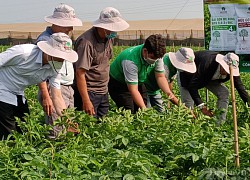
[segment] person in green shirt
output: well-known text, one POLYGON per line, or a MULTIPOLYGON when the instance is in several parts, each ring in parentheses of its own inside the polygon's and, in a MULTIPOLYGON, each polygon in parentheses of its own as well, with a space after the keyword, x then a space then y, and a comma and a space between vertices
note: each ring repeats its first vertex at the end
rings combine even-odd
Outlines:
POLYGON ((161 89, 169 95, 174 103, 178 104, 178 100, 169 89, 167 85, 166 87, 167 81, 164 72, 163 60, 162 57, 166 53, 165 42, 161 35, 157 34, 153 35, 150 35, 146 40, 144 44, 132 47, 129 48, 120 53, 117 57, 112 63, 110 67, 109 93, 109 94, 118 107, 122 107, 130 110, 134 114, 138 109, 138 108, 142 109, 146 108, 146 103, 147 99, 146 90, 144 83, 147 78, 147 74, 152 71, 154 72, 157 83, 161 89))
MULTIPOLYGON (((177 71, 184 71, 192 73, 196 72, 196 66, 194 62, 195 57, 194 54, 193 50, 190 48, 181 47, 176 53, 170 52, 164 55, 163 60, 165 72, 165 76, 168 81, 166 85, 170 87, 170 90, 172 90, 172 84, 177 74, 177 71)), ((146 87, 147 91, 148 98, 147 103, 147 107, 155 107, 156 110, 163 113, 164 109, 162 97, 160 90, 160 87, 159 87, 155 78, 154 72, 153 70, 148 73, 148 77, 144 83, 146 87)))

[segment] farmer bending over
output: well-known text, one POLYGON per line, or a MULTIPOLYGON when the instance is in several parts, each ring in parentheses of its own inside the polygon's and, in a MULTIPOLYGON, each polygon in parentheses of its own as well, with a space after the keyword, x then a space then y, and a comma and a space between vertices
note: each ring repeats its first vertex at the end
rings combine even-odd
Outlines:
MULTIPOLYGON (((187 72, 180 72, 180 78, 181 86, 187 88, 196 106, 201 110, 203 114, 211 117, 213 114, 205 105, 200 96, 198 90, 205 87, 214 94, 217 98, 217 108, 222 111, 218 118, 217 125, 219 125, 225 121, 228 107, 229 99, 229 92, 228 88, 223 84, 230 79, 229 65, 232 63, 234 80, 234 85, 245 104, 249 102, 249 96, 241 80, 238 66, 239 64, 239 57, 233 53, 229 53, 225 55, 219 54, 218 52, 208 51, 196 51, 195 54, 195 61, 197 69, 196 73, 190 76, 187 72)), ((190 98, 185 100, 190 101, 190 98)))
MULTIPOLYGON (((195 58, 194 53, 192 49, 183 47, 179 49, 176 53, 172 52, 166 53, 163 58, 164 67, 165 71, 165 76, 168 81, 166 82, 166 86, 169 86, 169 91, 166 92, 172 91, 172 84, 178 71, 184 71, 192 73, 196 72, 196 66, 194 60, 195 58)), ((163 112, 164 111, 163 102, 160 90, 160 88, 157 83, 155 76, 154 69, 152 69, 148 74, 148 76, 144 83, 147 89, 148 98, 147 107, 151 107, 152 106, 156 108, 159 112, 163 112)))
POLYGON ((48 41, 41 41, 36 44, 38 45, 29 44, 17 45, 10 48, 0 54, 0 139, 5 139, 13 130, 16 131, 21 132, 20 128, 16 125, 15 116, 20 118, 23 122, 24 113, 29 113, 27 102, 24 97, 24 91, 26 87, 37 84, 48 79, 50 84, 53 104, 58 115, 62 115, 62 110, 66 108, 65 104, 62 97, 60 89, 60 82, 61 76, 59 72, 63 64, 64 59, 70 62, 77 62, 78 56, 76 52, 72 50, 72 41, 65 33, 53 33, 48 41))
POLYGON ((169 96, 171 101, 175 104, 178 104, 178 100, 170 90, 164 72, 164 67, 162 58, 166 52, 165 42, 161 35, 158 34, 154 35, 150 35, 146 40, 144 44, 137 46, 129 48, 120 53, 111 65, 110 70, 109 92, 111 97, 114 101, 118 107, 123 107, 130 110, 134 114, 138 109, 138 108, 142 109, 146 108, 147 100, 146 87, 145 89, 144 83, 147 78, 147 74, 153 69, 158 86, 169 96))

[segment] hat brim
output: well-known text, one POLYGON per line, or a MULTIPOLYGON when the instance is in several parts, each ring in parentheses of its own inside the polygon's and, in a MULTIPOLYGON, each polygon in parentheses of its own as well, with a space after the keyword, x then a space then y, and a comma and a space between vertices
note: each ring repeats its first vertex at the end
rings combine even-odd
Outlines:
MULTIPOLYGON (((217 54, 216 57, 216 62, 218 62, 229 75, 230 73, 229 66, 225 61, 224 59, 226 58, 225 56, 221 54, 217 54)), ((240 75, 239 70, 239 68, 233 68, 233 69, 232 73, 233 71, 233 76, 238 76, 240 75)))
POLYGON ((38 47, 45 53, 53 57, 56 57, 61 58, 65 60, 73 63, 77 61, 78 59, 78 54, 73 50, 72 50, 69 52, 63 52, 59 50, 54 48, 49 44, 48 43, 47 41, 39 41, 37 44, 38 47))
POLYGON ((110 31, 117 32, 122 31, 128 28, 129 26, 129 24, 125 21, 123 19, 119 18, 120 19, 116 22, 111 22, 113 23, 107 22, 103 22, 99 20, 99 19, 93 22, 92 23, 93 26, 95 27, 99 27, 110 31))
POLYGON ((57 25, 63 27, 79 26, 82 26, 82 22, 81 20, 77 18, 70 19, 66 19, 60 18, 62 19, 55 18, 52 16, 46 16, 45 18, 44 16, 44 20, 49 23, 57 25))
POLYGON ((171 62, 174 66, 175 67, 178 69, 191 73, 195 73, 197 69, 196 70, 196 66, 194 62, 192 63, 184 63, 179 61, 179 60, 177 59, 181 57, 177 57, 176 54, 177 53, 169 52, 169 57, 171 62))

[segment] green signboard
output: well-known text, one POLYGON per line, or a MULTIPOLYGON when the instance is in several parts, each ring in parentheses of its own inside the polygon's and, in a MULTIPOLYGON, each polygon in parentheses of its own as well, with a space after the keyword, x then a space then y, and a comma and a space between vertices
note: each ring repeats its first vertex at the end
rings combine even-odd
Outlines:
POLYGON ((250 72, 250 0, 204 0, 204 19, 205 41, 205 48, 211 50, 218 51, 222 54, 226 54, 228 52, 233 52, 240 56, 240 65, 239 67, 241 72, 250 72))

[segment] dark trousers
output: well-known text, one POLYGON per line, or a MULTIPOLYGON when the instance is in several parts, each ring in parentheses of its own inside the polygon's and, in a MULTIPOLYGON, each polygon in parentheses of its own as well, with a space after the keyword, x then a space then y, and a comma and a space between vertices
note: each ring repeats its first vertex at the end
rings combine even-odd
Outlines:
MULTIPOLYGON (((92 103, 94 107, 95 114, 94 117, 98 118, 102 117, 108 113, 109 105, 108 93, 104 94, 98 94, 94 92, 88 91, 88 93, 90 100, 92 103)), ((74 88, 74 104, 76 108, 76 110, 80 111, 84 110, 82 108, 83 105, 81 96, 78 90, 74 88)))
MULTIPOLYGON (((127 84, 123 83, 120 82, 111 77, 110 78, 108 86, 109 88, 109 93, 112 99, 116 104, 118 108, 122 107, 125 109, 131 110, 131 111, 133 114, 137 112, 139 108, 134 102, 130 92, 128 89, 127 84)), ((146 89, 143 83, 142 85, 138 85, 138 89, 144 101, 145 105, 147 104, 147 98, 146 89)))
POLYGON ((27 102, 23 103, 22 98, 23 97, 18 95, 17 98, 17 106, 13 105, 3 102, 0 101, 0 139, 6 139, 9 134, 14 130, 15 131, 21 132, 21 130, 17 125, 15 118, 16 117, 20 118, 22 122, 23 120, 24 122, 24 113, 28 113, 29 115, 29 111, 27 102))

